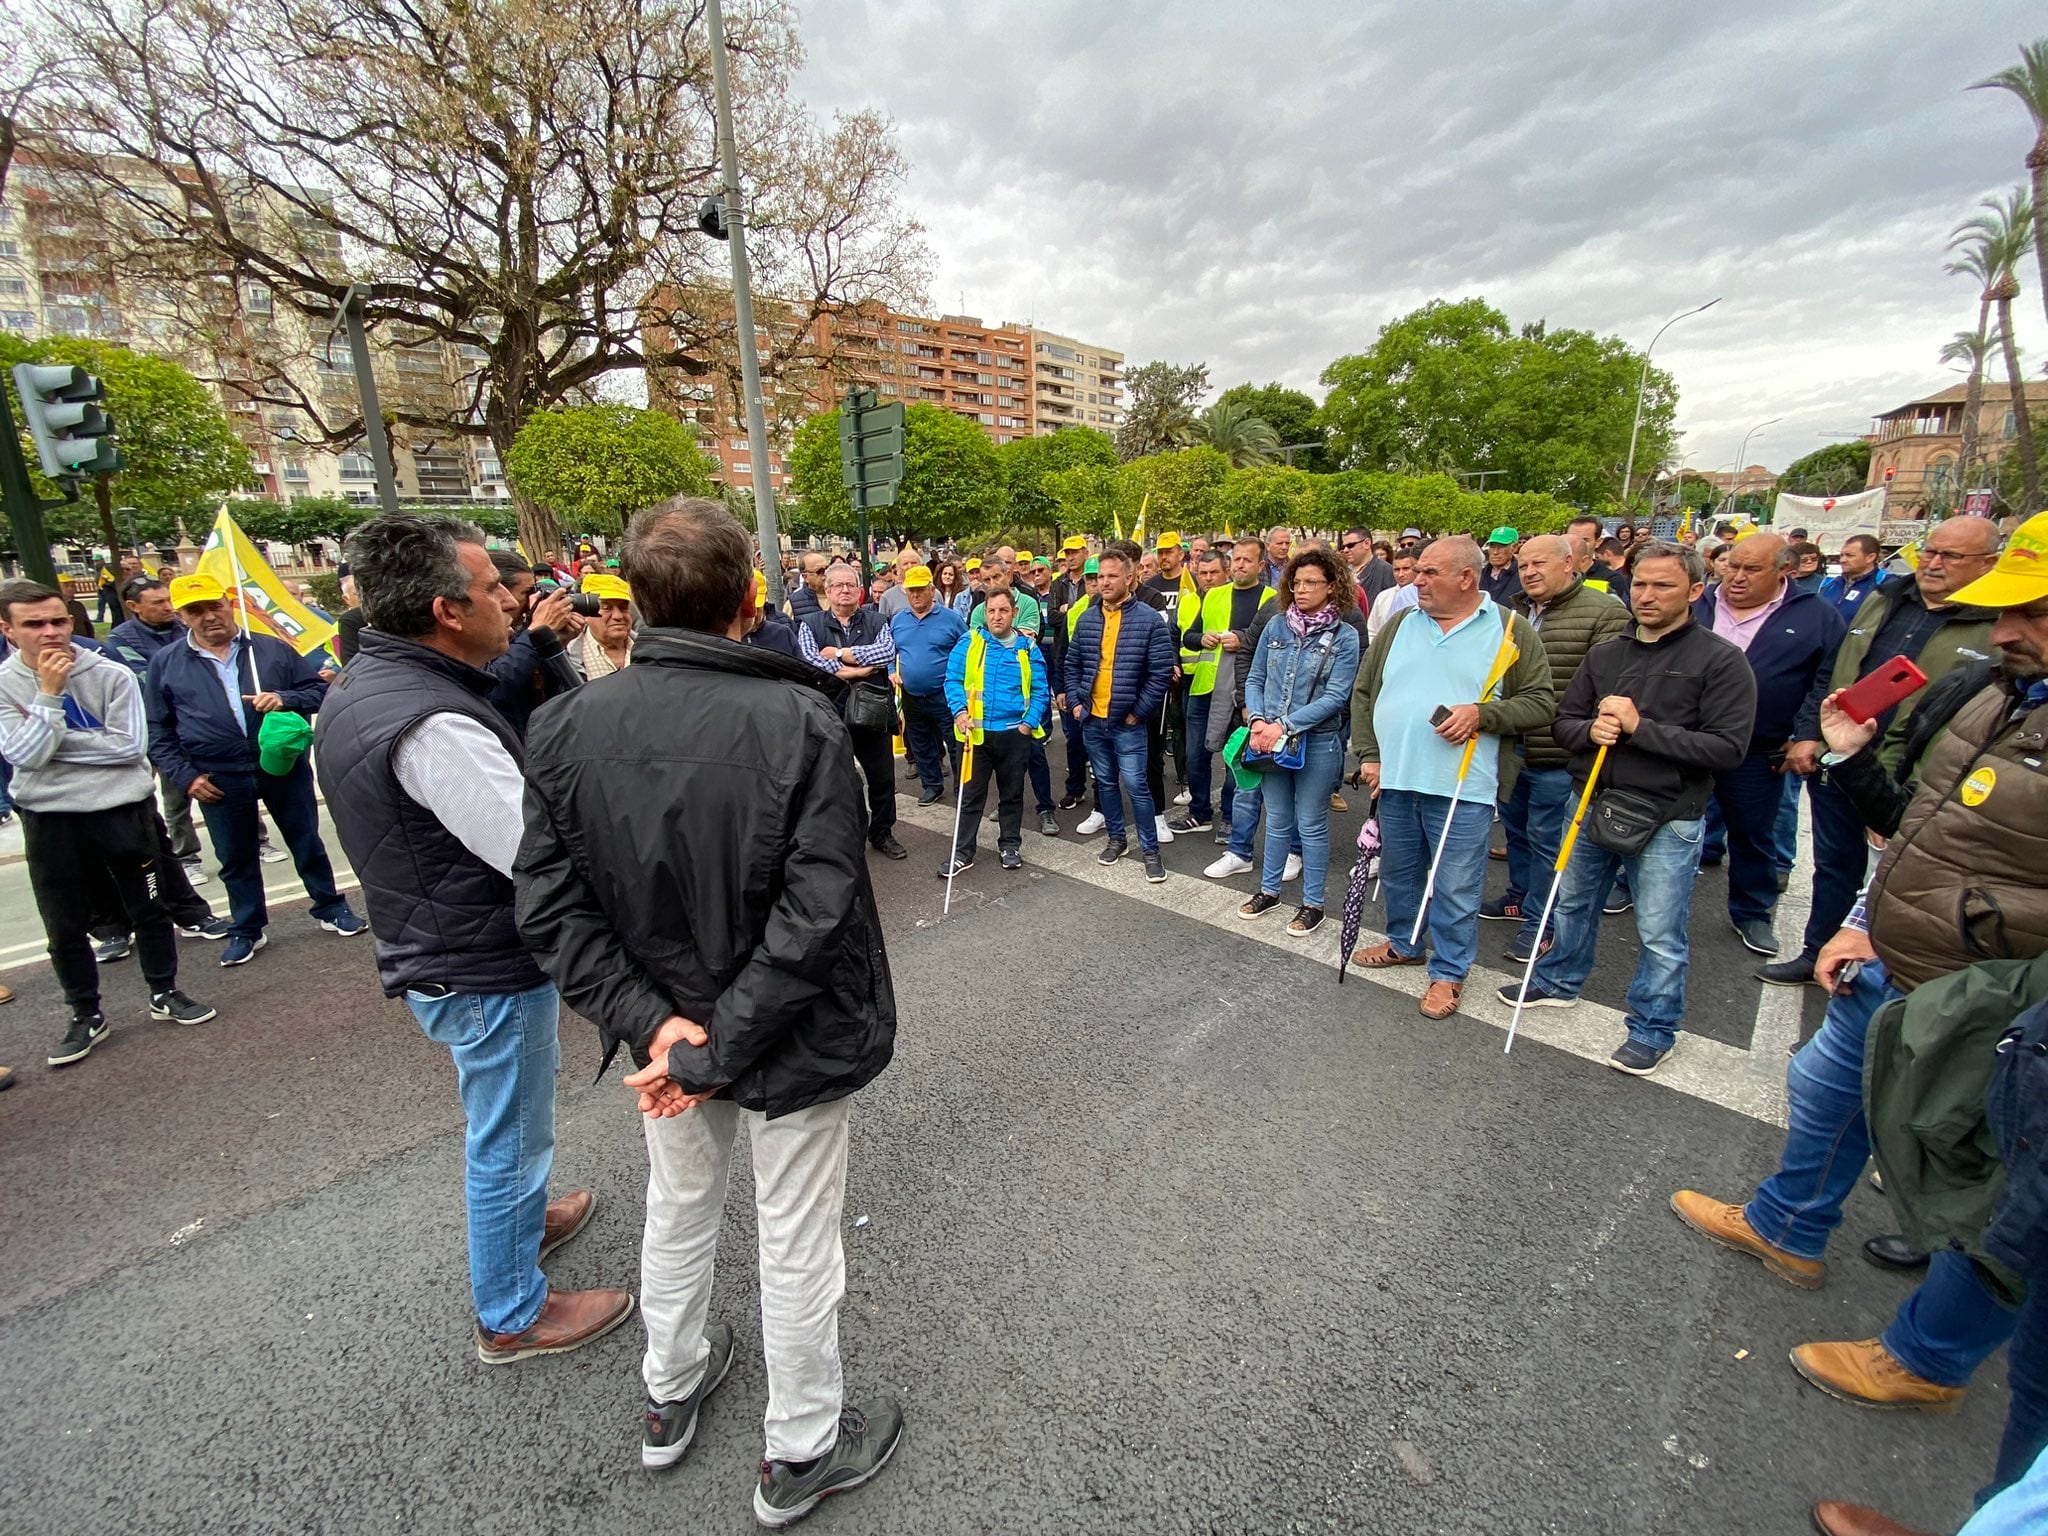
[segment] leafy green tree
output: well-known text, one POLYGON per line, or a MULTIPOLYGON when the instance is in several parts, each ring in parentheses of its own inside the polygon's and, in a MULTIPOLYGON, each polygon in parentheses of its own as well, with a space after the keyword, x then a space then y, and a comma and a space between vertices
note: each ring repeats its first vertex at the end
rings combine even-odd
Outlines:
POLYGON ((1222 392, 1216 404, 1239 404, 1273 428, 1281 447, 1310 443, 1315 445, 1292 453, 1291 465, 1320 475, 1336 468, 1322 445, 1323 435, 1318 405, 1310 395, 1275 382, 1258 388, 1248 382, 1222 392))
POLYGON ((1070 531, 1106 536, 1113 531, 1115 511, 1118 505, 1118 469, 1093 463, 1086 463, 1048 473, 1040 484, 1056 510, 1056 519, 1060 527, 1070 531))
POLYGON ((996 448, 1009 504, 1009 517, 1019 525, 1044 529, 1065 524, 1058 501, 1045 486, 1050 474, 1085 464, 1114 468, 1118 461, 1113 442, 1108 433, 1084 426, 1069 426, 1048 435, 1019 438, 996 448))
POLYGON ((1234 468, 1245 468, 1268 463, 1279 456, 1280 440, 1272 426, 1258 417, 1244 403, 1218 401, 1199 414, 1195 422, 1195 439, 1224 454, 1234 468))
POLYGON ((1388 527, 1387 509, 1393 493, 1394 476, 1374 470, 1346 470, 1315 476, 1314 526, 1340 531, 1355 526, 1373 530, 1388 527))
POLYGON ((1871 455, 1871 444, 1859 440, 1829 444, 1789 464, 1779 477, 1777 489, 1786 493, 1803 496, 1834 496, 1862 488, 1867 480, 1871 455))
MULTIPOLYGON (((905 420, 904 474, 894 506, 874 509, 868 514, 871 531, 936 539, 960 539, 992 530, 1004 521, 1008 505, 1002 465, 995 447, 977 425, 941 407, 918 401, 907 406, 905 420)), ((794 511, 810 526, 841 535, 857 532, 856 514, 843 481, 838 440, 838 409, 813 415, 798 428, 788 460, 790 487, 799 505, 794 511)))
POLYGON ((664 412, 623 405, 601 404, 538 411, 525 421, 505 458, 506 471, 517 489, 575 531, 616 534, 633 512, 678 494, 712 495, 715 465, 699 446, 691 428, 664 412))
POLYGON ((1148 543, 1167 530, 1191 533, 1220 527, 1219 492, 1230 471, 1229 461, 1220 451, 1202 444, 1186 449, 1152 455, 1127 462, 1116 473, 1116 510, 1126 535, 1135 532, 1138 516, 1143 512, 1148 543))
POLYGON ((1131 402, 1115 435, 1115 446, 1121 459, 1128 461, 1182 447, 1196 440, 1195 405, 1209 388, 1207 365, 1181 366, 1153 360, 1132 371, 1127 378, 1131 402))
POLYGON ((1273 525, 1306 526, 1316 524, 1314 479, 1304 470, 1269 464, 1231 470, 1217 492, 1218 526, 1227 526, 1237 533, 1262 533, 1273 525))

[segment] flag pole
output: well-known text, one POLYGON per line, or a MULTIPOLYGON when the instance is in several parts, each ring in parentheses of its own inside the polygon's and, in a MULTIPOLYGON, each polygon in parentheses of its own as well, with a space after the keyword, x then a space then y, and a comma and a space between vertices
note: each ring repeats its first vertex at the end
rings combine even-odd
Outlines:
POLYGON ((1571 855, 1608 749, 1604 744, 1599 747, 1553 866, 1553 876, 1534 938, 1504 1048, 1504 1054, 1511 1052, 1535 968, 1543 949, 1543 936, 1550 919, 1566 866, 1571 855))
POLYGON ((957 790, 955 818, 947 855, 947 878, 945 899, 942 908, 942 919, 949 914, 957 861, 957 849, 966 785, 972 773, 974 745, 970 734, 964 743, 962 759, 957 772, 957 790))
POLYGON ((222 532, 228 555, 235 588, 235 609, 243 637, 255 691, 260 694, 263 690, 246 613, 247 600, 236 542, 239 530, 224 505, 217 517, 216 530, 222 532))

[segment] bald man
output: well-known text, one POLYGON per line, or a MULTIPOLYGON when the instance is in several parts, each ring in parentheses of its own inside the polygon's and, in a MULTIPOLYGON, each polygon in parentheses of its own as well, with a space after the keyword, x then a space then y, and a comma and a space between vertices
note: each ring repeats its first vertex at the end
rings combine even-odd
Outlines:
POLYGON ((1820 700, 1827 692, 1846 627, 1833 606, 1816 593, 1799 591, 1789 583, 1791 556, 1786 539, 1759 532, 1737 541, 1727 553, 1722 583, 1698 601, 1695 620, 1744 651, 1757 686, 1756 716, 1747 756, 1736 768, 1716 774, 1715 800, 1728 833, 1729 918, 1745 946, 1755 954, 1774 959, 1781 949, 1771 923, 1779 891, 1775 827, 1785 796, 1785 773, 1811 773, 1813 753, 1795 751, 1801 721, 1818 718, 1820 700))

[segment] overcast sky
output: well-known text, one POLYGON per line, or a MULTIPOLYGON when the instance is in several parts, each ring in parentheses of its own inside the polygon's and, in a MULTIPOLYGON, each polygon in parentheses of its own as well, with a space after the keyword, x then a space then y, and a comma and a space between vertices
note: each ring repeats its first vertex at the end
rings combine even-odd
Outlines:
MULTIPOLYGON (((1728 465, 1749 426, 1784 416, 1752 440, 1749 460, 1779 467, 1884 410, 1954 381, 1936 358, 1943 341, 1976 321, 1969 282, 1942 274, 1945 236, 1983 196, 2018 182, 2032 134, 2017 101, 1962 87, 2016 60, 2019 42, 2048 30, 2048 10, 2007 0, 1951 4, 1416 4, 958 0, 814 0, 805 10, 806 96, 819 110, 870 105, 894 117, 913 168, 908 200, 938 254, 934 306, 991 320, 1030 320, 1147 359, 1208 363, 1217 385, 1277 379, 1321 397, 1318 375, 1331 358, 1368 347, 1382 323, 1435 297, 1482 295, 1511 318, 1618 333, 1640 347, 1671 314, 1720 295, 1717 308, 1671 327, 1654 356, 1678 378, 1683 451, 1697 470, 1728 465)), ((2037 377, 2048 332, 2030 263, 2017 329, 2037 377)))

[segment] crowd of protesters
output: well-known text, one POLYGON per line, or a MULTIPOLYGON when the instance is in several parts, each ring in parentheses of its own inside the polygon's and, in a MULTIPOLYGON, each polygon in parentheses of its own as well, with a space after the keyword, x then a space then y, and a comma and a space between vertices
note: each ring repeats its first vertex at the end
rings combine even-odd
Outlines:
MULTIPOLYGON (((155 1018, 201 1024, 215 1015, 177 987, 177 934, 224 939, 221 965, 243 964, 265 945, 259 806, 275 821, 327 931, 366 931, 335 887, 313 804, 314 768, 367 904, 381 982, 454 1057, 466 1118, 475 1348, 491 1364, 576 1348, 626 1321, 629 1291, 555 1292, 539 1262, 591 1219, 587 1190, 549 1200, 558 1005, 564 997, 630 1054, 651 1166, 640 1295, 647 1331, 642 1463, 673 1466, 732 1359, 733 1330, 708 1316, 710 1270, 739 1120, 753 1141, 770 1398, 755 1514, 776 1527, 878 1473, 903 1431, 894 1403, 845 1404, 837 1343, 848 1104, 890 1060, 895 1008, 865 851, 898 861, 898 773, 952 820, 938 875, 953 882, 975 868, 988 815, 1003 871, 1025 864, 1025 832, 1081 840, 1165 883, 1164 846, 1208 833, 1218 851, 1203 876, 1247 882, 1238 915, 1303 941, 1342 926, 1336 959, 1372 972, 1418 967, 1424 1018, 1458 1014, 1491 922, 1517 975, 1497 992, 1516 1011, 1577 1006, 1612 918, 1630 919, 1636 954, 1613 1068, 1648 1077, 1684 1044, 1693 895, 1702 868, 1726 866, 1726 918, 1768 985, 1824 990, 1826 1020, 1791 1060, 1789 1133, 1777 1168, 1740 1204, 1681 1189, 1671 1203, 1684 1223, 1797 1287, 1820 1288, 1844 1199, 1874 1156, 1902 1230, 1867 1245, 1872 1262, 1926 1273, 1880 1338, 1801 1345, 1792 1364, 1821 1390, 1864 1407, 1949 1408, 1990 1353, 2009 1343, 2012 1406, 1985 1513, 2043 1493, 2029 1472, 2048 1445, 2048 1289, 2048 1091, 2048 514, 2002 538, 1990 519, 1950 518, 1889 570, 1874 538, 1851 537, 1834 572, 1800 530, 1732 529, 1668 540, 1583 517, 1559 533, 1204 536, 892 552, 877 568, 810 549, 783 559, 786 611, 773 610, 751 541, 716 504, 681 498, 634 519, 617 553, 526 564, 450 518, 377 517, 355 534, 338 671, 236 630, 217 584, 133 574, 118 594, 130 617, 101 650, 60 595, 25 581, 0 585, 0 741, 71 1026, 51 1065, 74 1064, 106 1033, 96 963, 136 949, 155 1018), (1347 788, 1378 852, 1382 936, 1352 946, 1353 918, 1325 927, 1347 788), (1811 828, 1811 906, 1796 951, 1781 949, 1775 911, 1794 869, 1802 794, 1811 828), (202 878, 190 807, 202 811, 232 912, 218 920, 171 870, 202 878), (1867 712, 1851 706, 1905 661, 1918 679, 1867 712), (1506 888, 1488 899, 1489 860, 1505 857, 1506 888)), ((1898 1536, 1875 1509, 1828 1502, 1814 1516, 1831 1536, 1898 1536)))

